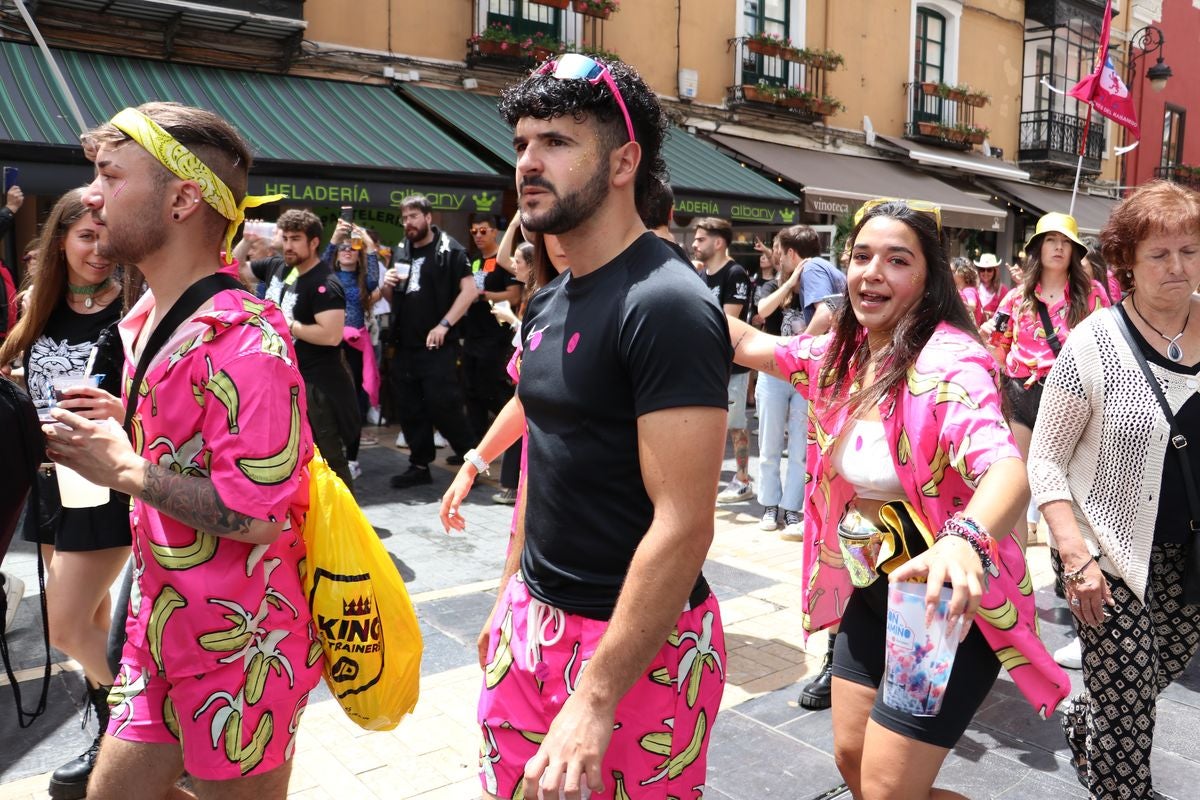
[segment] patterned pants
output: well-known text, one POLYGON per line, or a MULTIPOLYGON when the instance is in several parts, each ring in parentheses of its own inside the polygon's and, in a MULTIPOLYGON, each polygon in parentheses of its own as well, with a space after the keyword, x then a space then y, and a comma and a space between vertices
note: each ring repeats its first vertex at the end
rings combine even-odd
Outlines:
MULTIPOLYGON (((1150 764, 1157 696, 1183 672, 1200 643, 1200 607, 1182 604, 1187 556, 1186 545, 1164 544, 1152 547, 1147 601, 1144 605, 1122 580, 1106 574, 1115 605, 1110 619, 1100 627, 1078 625, 1082 649, 1085 689, 1063 706, 1063 726, 1079 779, 1094 800, 1153 798, 1150 764)), ((1062 566, 1055 552, 1053 559, 1055 570, 1061 574, 1062 566)))

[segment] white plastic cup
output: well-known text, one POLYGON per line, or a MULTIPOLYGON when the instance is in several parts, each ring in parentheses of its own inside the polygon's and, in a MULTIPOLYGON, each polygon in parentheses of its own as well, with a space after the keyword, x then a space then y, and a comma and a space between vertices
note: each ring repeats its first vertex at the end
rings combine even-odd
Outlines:
POLYGON ((393 267, 399 280, 403 282, 409 280, 411 269, 411 262, 398 260, 393 263, 393 267))
POLYGON ((74 376, 58 376, 50 380, 51 395, 49 403, 46 409, 46 415, 49 416, 49 411, 55 407, 63 399, 63 394, 72 388, 85 387, 98 387, 100 375, 76 375, 74 376))
POLYGON ((61 501, 61 505, 66 508, 89 508, 103 505, 109 501, 110 491, 107 487, 100 486, 90 482, 74 471, 58 463, 55 468, 61 501))
POLYGON ((925 622, 927 585, 922 583, 897 583, 889 585, 886 627, 886 659, 883 700, 889 707, 918 716, 929 717, 939 714, 949 680, 958 644, 961 620, 948 629, 947 616, 952 588, 942 587, 933 623, 927 629, 925 622))

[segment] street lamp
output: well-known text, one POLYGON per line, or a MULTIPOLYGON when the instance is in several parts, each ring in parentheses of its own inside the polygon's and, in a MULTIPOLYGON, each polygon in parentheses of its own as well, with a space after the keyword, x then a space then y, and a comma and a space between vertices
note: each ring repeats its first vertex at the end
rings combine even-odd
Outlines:
POLYGON ((1157 62, 1147 70, 1146 76, 1153 91, 1158 92, 1164 89, 1168 80, 1173 74, 1171 68, 1164 63, 1164 58, 1162 53, 1165 40, 1162 30, 1152 25, 1147 25, 1134 33, 1130 38, 1130 47, 1137 47, 1142 51, 1129 57, 1129 81, 1132 85, 1136 61, 1152 53, 1158 53, 1157 62))

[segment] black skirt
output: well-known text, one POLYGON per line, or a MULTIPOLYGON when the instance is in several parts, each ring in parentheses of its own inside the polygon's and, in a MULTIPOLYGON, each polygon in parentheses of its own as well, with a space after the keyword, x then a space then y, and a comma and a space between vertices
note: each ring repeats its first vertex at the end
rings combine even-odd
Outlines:
POLYGON ((38 475, 41 505, 35 539, 31 538, 29 526, 25 527, 25 539, 37 544, 52 545, 56 550, 65 552, 90 551, 118 547, 131 547, 129 496, 113 492, 108 503, 92 508, 62 508, 56 477, 52 471, 40 470, 38 475))

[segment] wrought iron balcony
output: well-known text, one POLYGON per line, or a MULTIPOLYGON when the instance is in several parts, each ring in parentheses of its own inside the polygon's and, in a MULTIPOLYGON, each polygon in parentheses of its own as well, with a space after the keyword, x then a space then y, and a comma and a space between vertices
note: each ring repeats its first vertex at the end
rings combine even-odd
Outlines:
POLYGON ((796 117, 805 122, 818 122, 844 108, 837 99, 826 94, 826 74, 842 65, 842 56, 828 51, 814 51, 793 47, 788 43, 769 43, 747 37, 729 40, 729 47, 741 69, 741 84, 728 87, 727 102, 731 105, 743 105, 796 117))
POLYGON ((947 148, 966 150, 984 141, 990 131, 975 125, 974 110, 988 103, 987 95, 980 93, 970 94, 942 84, 929 82, 905 85, 910 97, 910 112, 905 134, 907 138, 947 148))
MULTIPOLYGON (((1085 120, 1075 115, 1057 111, 1023 111, 1021 115, 1018 161, 1022 168, 1045 172, 1060 172, 1076 169, 1084 134, 1085 120)), ((1091 174, 1099 174, 1104 147, 1103 121, 1094 119, 1088 134, 1081 171, 1091 174)))

